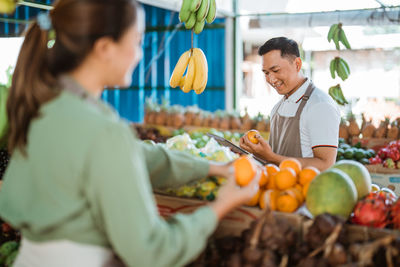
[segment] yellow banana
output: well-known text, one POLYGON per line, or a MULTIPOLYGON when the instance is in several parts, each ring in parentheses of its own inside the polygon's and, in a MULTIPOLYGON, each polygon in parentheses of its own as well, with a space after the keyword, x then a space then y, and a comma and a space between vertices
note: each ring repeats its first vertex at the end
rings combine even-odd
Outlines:
POLYGON ((170 79, 170 86, 173 88, 179 86, 180 80, 184 73, 189 62, 190 55, 190 51, 191 50, 187 51, 181 55, 174 69, 170 79))
POLYGON ((194 48, 193 51, 193 55, 195 66, 195 75, 193 83, 193 88, 196 92, 204 89, 207 83, 208 75, 208 67, 206 58, 202 50, 198 48, 194 48))
POLYGON ((185 76, 182 76, 179 82, 179 85, 180 89, 183 89, 184 84, 185 80, 185 76))
POLYGON ((182 89, 183 92, 187 93, 191 90, 192 90, 194 80, 195 76, 195 67, 194 58, 192 55, 189 60, 189 62, 187 72, 185 78, 184 85, 182 89))

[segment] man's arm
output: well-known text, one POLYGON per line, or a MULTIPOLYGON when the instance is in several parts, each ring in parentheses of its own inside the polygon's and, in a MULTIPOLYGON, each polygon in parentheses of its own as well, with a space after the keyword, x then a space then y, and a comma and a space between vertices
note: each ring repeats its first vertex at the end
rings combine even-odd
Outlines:
MULTIPOLYGON (((321 171, 326 170, 334 164, 336 159, 337 149, 333 147, 314 147, 313 150, 314 157, 310 158, 297 158, 300 162, 303 167, 312 166, 317 168, 321 171)), ((260 143, 256 144, 251 143, 245 134, 240 140, 240 146, 250 152, 256 155, 265 159, 269 162, 279 165, 283 160, 290 158, 285 156, 280 155, 273 152, 269 144, 260 136, 256 136, 260 143)))

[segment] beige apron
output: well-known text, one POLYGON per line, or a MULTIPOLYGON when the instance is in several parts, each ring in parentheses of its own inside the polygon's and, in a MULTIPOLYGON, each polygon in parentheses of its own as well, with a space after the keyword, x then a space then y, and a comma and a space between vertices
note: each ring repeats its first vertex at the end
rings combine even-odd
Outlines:
POLYGON ((315 88, 312 82, 311 82, 302 98, 301 102, 296 113, 294 117, 287 117, 279 115, 279 109, 283 102, 277 107, 276 113, 272 116, 271 121, 271 129, 269 143, 271 147, 273 152, 283 156, 292 157, 302 157, 301 145, 300 136, 300 116, 304 108, 304 107, 315 88))
MULTIPOLYGON (((13 267, 121 267, 125 266, 115 255, 112 250, 104 247, 79 243, 67 240, 62 240, 39 242, 31 241, 25 238, 22 238, 21 245, 19 252, 13 267)), ((63 90, 68 91, 78 96, 91 104, 96 106, 106 112, 111 112, 106 106, 89 95, 78 83, 68 76, 62 76, 60 79, 60 85, 63 90)))

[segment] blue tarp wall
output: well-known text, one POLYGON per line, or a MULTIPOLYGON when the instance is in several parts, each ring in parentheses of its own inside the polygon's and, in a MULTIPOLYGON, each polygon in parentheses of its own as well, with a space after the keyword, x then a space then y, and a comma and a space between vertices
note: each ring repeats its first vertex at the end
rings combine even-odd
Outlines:
MULTIPOLYGON (((208 63, 208 81, 206 90, 200 95, 196 95, 193 90, 189 93, 184 93, 178 88, 169 88, 169 79, 175 65, 181 54, 191 48, 191 31, 186 30, 182 27, 175 27, 179 24, 178 13, 143 4, 146 14, 146 30, 143 45, 143 57, 133 74, 132 85, 126 89, 113 89, 104 91, 102 98, 116 108, 122 117, 134 122, 142 122, 144 114, 145 100, 148 96, 160 104, 162 97, 169 101, 171 105, 178 104, 185 106, 197 104, 201 109, 212 111, 225 108, 225 19, 216 19, 211 25, 207 25, 200 35, 194 34, 193 45, 202 49, 206 56, 208 63)), ((18 36, 23 28, 24 21, 34 18, 41 10, 20 5, 13 16, 0 15, 0 36, 5 37, 18 36)), ((49 5, 52 1, 46 1, 49 5)))

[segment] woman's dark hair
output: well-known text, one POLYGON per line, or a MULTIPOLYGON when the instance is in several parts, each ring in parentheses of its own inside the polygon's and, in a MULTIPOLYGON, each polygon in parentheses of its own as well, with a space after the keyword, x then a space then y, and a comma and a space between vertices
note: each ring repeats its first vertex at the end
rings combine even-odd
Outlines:
POLYGON ((270 39, 266 42, 259 48, 258 53, 261 56, 273 50, 280 50, 281 52, 281 57, 293 58, 300 57, 299 49, 297 43, 293 40, 289 39, 285 37, 278 37, 270 39))
POLYGON ((135 0, 60 0, 54 4, 54 9, 49 12, 49 17, 52 27, 50 31, 55 30, 55 45, 48 49, 49 31, 41 29, 37 21, 33 22, 27 30, 18 58, 14 73, 7 103, 7 110, 9 125, 8 145, 10 153, 19 148, 24 154, 30 122, 39 115, 41 105, 54 98, 60 93, 57 89, 57 79, 60 74, 71 71, 81 64, 99 38, 108 36, 117 42, 129 27, 136 23, 138 6, 135 0))

